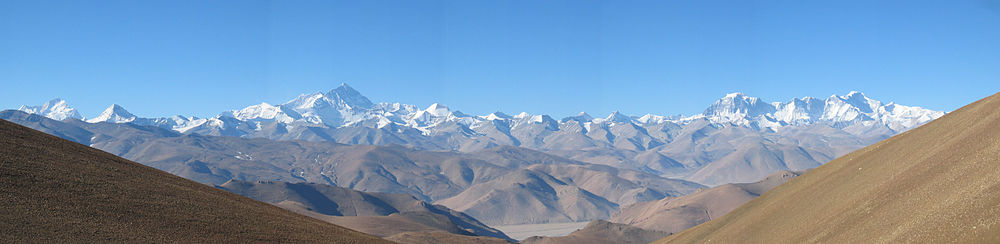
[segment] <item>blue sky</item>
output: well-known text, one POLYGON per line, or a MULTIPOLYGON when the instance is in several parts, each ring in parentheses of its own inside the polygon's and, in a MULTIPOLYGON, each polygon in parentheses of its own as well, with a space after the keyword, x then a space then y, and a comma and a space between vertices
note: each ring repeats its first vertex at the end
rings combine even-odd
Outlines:
POLYGON ((425 106, 437 101, 467 113, 484 114, 494 111, 544 113, 559 117, 586 111, 601 117, 617 109, 628 114, 695 114, 728 92, 740 91, 774 102, 802 96, 824 97, 859 89, 875 99, 948 111, 1000 91, 1000 0, 912 1, 346 1, 169 1, 2 1, 0 9, 0 108, 15 108, 22 104, 37 105, 57 96, 66 99, 89 118, 115 102, 142 116, 192 115, 207 116, 261 102, 282 103, 302 93, 331 90, 344 81, 376 102, 400 102, 425 106))

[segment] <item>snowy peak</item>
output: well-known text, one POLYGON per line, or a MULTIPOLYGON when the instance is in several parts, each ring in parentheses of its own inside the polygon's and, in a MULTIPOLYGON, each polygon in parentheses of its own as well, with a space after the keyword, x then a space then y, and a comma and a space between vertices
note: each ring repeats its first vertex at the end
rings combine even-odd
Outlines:
POLYGON ((742 93, 730 93, 714 103, 704 111, 703 115, 714 122, 735 122, 747 119, 751 119, 775 112, 776 110, 775 106, 767 103, 756 97, 749 97, 742 93))
POLYGON ((628 116, 623 114, 618 111, 613 111, 609 116, 605 118, 604 122, 621 123, 632 123, 633 120, 628 116))
POLYGON ((311 94, 302 94, 294 99, 283 104, 291 107, 298 110, 309 109, 321 109, 330 106, 330 104, 327 100, 325 94, 321 93, 313 93, 311 94))
POLYGON ((886 105, 879 101, 867 97, 864 93, 853 91, 844 96, 832 95, 825 100, 810 97, 796 98, 784 103, 767 103, 758 98, 746 96, 742 93, 730 93, 713 104, 700 116, 689 117, 687 120, 704 117, 715 123, 731 123, 740 125, 774 129, 789 125, 802 125, 816 123, 827 123, 837 127, 844 127, 857 123, 867 123, 876 122, 887 126, 894 130, 900 131, 905 130, 943 116, 943 112, 929 110, 916 107, 907 107, 890 103, 886 105))
POLYGON ((882 105, 881 102, 869 98, 861 92, 851 91, 848 95, 838 97, 843 101, 852 106, 859 109, 862 113, 871 113, 875 111, 879 107, 882 105))
POLYGON ((339 87, 332 90, 325 95, 331 100, 338 102, 353 108, 365 108, 365 109, 373 107, 374 105, 369 99, 345 83, 342 83, 339 87))
POLYGON ((40 106, 27 106, 23 105, 17 110, 32 114, 36 114, 56 120, 63 120, 71 118, 76 119, 83 119, 76 109, 69 106, 65 100, 57 98, 51 100, 40 106))
POLYGON ((122 107, 116 104, 112 104, 99 115, 97 117, 87 120, 87 122, 92 123, 102 122, 117 123, 125 123, 135 121, 137 117, 122 107))
POLYGON ((785 103, 780 103, 776 105, 777 112, 775 112, 773 117, 780 121, 783 121, 790 124, 805 124, 814 122, 823 117, 825 105, 825 101, 810 97, 806 97, 801 99, 795 97, 792 101, 785 103))
POLYGON ((267 120, 274 120, 280 122, 289 123, 302 117, 297 112, 290 110, 286 110, 280 106, 274 106, 267 103, 260 103, 262 104, 249 106, 243 109, 223 113, 223 116, 232 117, 244 121, 267 120))
POLYGON ((438 103, 435 103, 431 105, 425 110, 427 113, 436 117, 442 117, 447 116, 451 113, 450 109, 446 106, 438 103))
POLYGON ((498 120, 506 120, 514 118, 502 112, 496 111, 498 112, 495 112, 483 117, 484 119, 489 121, 498 120))

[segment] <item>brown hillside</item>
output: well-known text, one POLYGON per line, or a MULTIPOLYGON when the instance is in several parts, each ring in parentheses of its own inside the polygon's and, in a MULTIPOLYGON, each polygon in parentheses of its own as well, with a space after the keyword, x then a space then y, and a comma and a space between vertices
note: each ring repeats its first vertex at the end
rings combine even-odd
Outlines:
POLYGON ((1000 93, 966 106, 926 125, 883 141, 836 159, 768 192, 720 218, 658 241, 664 243, 909 243, 915 242, 928 243, 1000 243, 1000 126, 1000 93))
POLYGON ((256 201, 191 181, 88 147, 2 120, 0 120, 0 215, 5 220, 0 222, 0 240, 19 242, 23 241, 58 242, 247 242, 325 242, 348 243, 389 243, 383 240, 321 221, 296 214, 265 203, 256 201))
POLYGON ((409 244, 439 244, 443 243, 456 244, 507 244, 512 243, 505 240, 497 238, 480 236, 473 236, 459 235, 446 232, 437 231, 433 232, 406 232, 387 237, 388 240, 409 244))
POLYGON ((471 217, 443 206, 426 203, 406 194, 376 193, 367 193, 325 184, 307 183, 269 182, 262 181, 251 182, 232 180, 217 187, 224 190, 264 202, 274 204, 285 209, 307 216, 326 221, 347 228, 383 238, 405 232, 418 232, 441 231, 459 235, 484 236, 513 240, 500 231, 485 225, 471 217))
POLYGON ((522 244, 600 244, 609 243, 632 244, 645 244, 668 235, 669 233, 660 231, 644 229, 628 225, 610 222, 602 220, 596 220, 589 223, 582 229, 577 230, 566 236, 552 237, 544 237, 534 236, 521 241, 522 244))
POLYGON ((739 206, 773 188, 799 175, 798 173, 787 171, 780 171, 774 173, 762 180, 754 183, 739 183, 722 185, 703 190, 684 196, 634 204, 623 208, 613 215, 609 221, 651 230, 662 231, 666 233, 677 233, 715 218, 723 216, 739 206))

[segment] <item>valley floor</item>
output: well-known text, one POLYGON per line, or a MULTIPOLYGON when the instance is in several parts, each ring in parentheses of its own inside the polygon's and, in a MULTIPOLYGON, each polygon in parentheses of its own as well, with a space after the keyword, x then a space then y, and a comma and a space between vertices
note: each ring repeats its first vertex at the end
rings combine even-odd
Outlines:
POLYGON ((584 228, 590 221, 586 221, 582 222, 557 223, 535 224, 510 225, 498 226, 494 226, 494 228, 500 230, 512 238, 518 240, 522 240, 534 236, 541 236, 550 237, 565 236, 574 231, 584 228))

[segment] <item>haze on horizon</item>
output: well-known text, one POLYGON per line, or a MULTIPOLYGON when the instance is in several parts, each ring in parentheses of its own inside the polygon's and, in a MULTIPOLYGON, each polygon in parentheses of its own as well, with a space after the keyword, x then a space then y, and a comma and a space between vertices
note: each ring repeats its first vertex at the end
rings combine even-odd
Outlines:
POLYGON ((302 93, 331 90, 345 81, 375 102, 399 102, 424 106, 437 102, 470 114, 484 115, 494 111, 546 114, 561 117, 584 111, 599 117, 618 110, 628 114, 695 114, 724 94, 738 91, 773 102, 802 96, 824 97, 857 89, 879 100, 948 111, 1000 90, 1000 13, 995 0, 960 1, 840 1, 833 3, 730 1, 686 3, 647 1, 607 2, 554 1, 541 2, 391 1, 381 2, 321 1, 311 2, 249 1, 231 2, 29 1, 0 3, 0 78, 5 88, 0 104, 4 108, 41 104, 57 96, 66 99, 89 118, 115 102, 140 116, 192 115, 204 117, 262 102, 280 104, 302 93))

